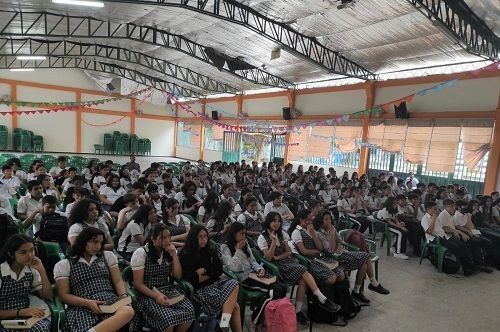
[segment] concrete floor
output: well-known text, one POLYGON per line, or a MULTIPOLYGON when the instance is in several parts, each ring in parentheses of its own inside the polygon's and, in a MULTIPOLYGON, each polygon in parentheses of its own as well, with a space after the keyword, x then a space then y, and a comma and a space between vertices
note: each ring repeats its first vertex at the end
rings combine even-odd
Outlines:
MULTIPOLYGON (((496 271, 491 274, 481 273, 471 277, 465 277, 461 274, 453 275, 440 274, 426 259, 418 266, 418 257, 405 261, 382 255, 380 265, 380 282, 392 292, 388 296, 380 295, 365 289, 365 294, 371 301, 371 305, 363 308, 356 318, 348 323, 347 327, 333 327, 328 325, 314 324, 313 331, 335 331, 354 332, 365 331, 384 332, 403 331, 407 332, 444 331, 498 331, 500 322, 499 310, 500 306, 500 271, 496 271)), ((299 331, 303 332, 308 331, 309 327, 300 326, 299 331)), ((250 324, 246 324, 245 331, 252 331, 250 324)), ((379 248, 380 253, 384 252, 379 248)))

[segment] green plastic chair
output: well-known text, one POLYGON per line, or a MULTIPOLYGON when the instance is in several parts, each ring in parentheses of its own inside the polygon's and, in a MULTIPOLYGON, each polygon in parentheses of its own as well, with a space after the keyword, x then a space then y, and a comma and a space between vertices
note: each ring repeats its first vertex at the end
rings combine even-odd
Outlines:
POLYGON ((94 153, 96 154, 100 154, 104 153, 104 145, 98 144, 94 144, 94 153))
MULTIPOLYGON (((368 246, 370 252, 371 262, 374 263, 375 267, 375 276, 379 281, 379 262, 380 258, 377 254, 376 250, 377 248, 376 244, 373 240, 369 240, 367 239, 365 240, 368 246)), ((349 251, 360 251, 360 248, 357 247, 351 244, 344 242, 342 244, 344 248, 348 250, 349 251)), ((349 230, 347 229, 339 231, 339 235, 344 239, 349 230)))
POLYGON ((114 150, 113 149, 113 136, 110 134, 104 134, 104 138, 103 145, 104 154, 112 154, 114 150))
POLYGON ((125 146, 123 141, 119 140, 115 142, 115 145, 114 154, 121 155, 125 154, 125 146))
POLYGON ((138 142, 138 154, 144 156, 146 152, 145 151, 145 143, 144 139, 139 139, 138 142))
POLYGON ((7 150, 8 146, 8 132, 6 131, 0 131, 0 150, 7 150))
POLYGON ((32 151, 35 152, 43 152, 44 150, 44 141, 42 136, 38 135, 34 135, 32 139, 32 151))
POLYGON ((422 263, 423 258, 428 256, 429 252, 429 251, 434 250, 436 251, 438 268, 438 272, 441 273, 443 272, 443 268, 445 255, 447 251, 447 248, 442 245, 439 237, 436 237, 434 241, 430 242, 426 242, 421 254, 419 265, 423 264, 422 263))

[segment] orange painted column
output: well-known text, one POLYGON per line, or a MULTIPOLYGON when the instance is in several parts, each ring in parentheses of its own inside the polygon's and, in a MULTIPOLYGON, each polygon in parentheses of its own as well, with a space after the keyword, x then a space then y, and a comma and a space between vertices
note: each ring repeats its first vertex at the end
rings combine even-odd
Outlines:
POLYGON ((177 120, 178 112, 178 107, 176 103, 174 110, 175 111, 175 115, 174 132, 174 138, 173 140, 174 144, 173 149, 173 153, 174 157, 178 156, 176 154, 177 151, 176 148, 177 144, 178 128, 178 118, 177 120))
MULTIPOLYGON (((10 83, 11 92, 10 94, 11 96, 11 101, 17 101, 17 84, 10 83)), ((16 129, 18 125, 17 122, 17 113, 12 113, 11 116, 11 122, 12 132, 16 129)), ((16 103, 12 103, 11 106, 11 112, 17 112, 18 108, 16 103)))
MULTIPOLYGON (((285 138, 284 157, 284 163, 285 165, 289 162, 288 157, 289 153, 289 149, 291 140, 291 136, 290 129, 292 126, 292 121, 288 119, 287 124, 287 129, 285 138)), ((288 104, 288 106, 292 111, 295 107, 296 97, 296 90, 292 89, 287 90, 288 104)))
MULTIPOLYGON (((370 109, 374 107, 376 88, 376 81, 369 81, 365 83, 366 100, 365 105, 365 109, 370 109)), ((368 157, 369 149, 364 144, 360 149, 360 162, 358 170, 358 175, 366 174, 368 170, 368 157)), ((370 124, 371 113, 363 117, 362 122, 363 120, 362 141, 363 143, 367 143, 368 138, 369 122, 370 124)))
POLYGON ((130 135, 135 134, 136 130, 136 113, 137 109, 136 104, 136 100, 135 98, 131 98, 130 101, 130 135))
MULTIPOLYGON (((76 111, 75 123, 76 127, 75 131, 76 139, 76 145, 75 149, 76 153, 81 153, 82 151, 82 108, 77 108, 76 111)), ((78 104, 82 101, 81 96, 81 92, 76 92, 75 95, 75 99, 78 104)))
POLYGON ((239 94, 237 96, 236 94, 237 111, 237 115, 236 113, 238 131, 239 131, 241 116, 243 112, 243 95, 239 94))
MULTIPOLYGON (((199 159, 203 160, 204 158, 204 128, 205 130, 204 120, 200 118, 200 138, 199 155, 199 159)), ((201 112, 206 115, 206 99, 202 99, 200 100, 201 106, 201 112)))
POLYGON ((499 95, 496 112, 494 131, 493 135, 491 148, 489 153, 488 162, 485 179, 484 194, 487 195, 491 194, 491 192, 496 191, 498 176, 499 178, 500 164, 500 93, 499 95))

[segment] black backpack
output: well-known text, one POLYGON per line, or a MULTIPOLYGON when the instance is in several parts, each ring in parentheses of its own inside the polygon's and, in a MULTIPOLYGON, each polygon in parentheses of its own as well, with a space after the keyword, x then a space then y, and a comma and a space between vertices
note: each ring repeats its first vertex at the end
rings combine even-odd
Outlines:
POLYGON ((42 215, 42 219, 40 222, 40 229, 34 234, 34 238, 38 238, 43 241, 61 243, 67 242, 68 230, 69 230, 67 218, 66 217, 56 213, 46 215, 42 215))
POLYGON ((49 280, 52 284, 55 282, 53 270, 55 265, 60 261, 59 257, 51 256, 49 257, 47 253, 46 249, 42 241, 38 240, 35 240, 34 243, 36 255, 41 261, 46 271, 47 276, 49 280))
POLYGON ((6 213, 2 214, 0 214, 0 243, 4 244, 6 241, 10 236, 18 233, 18 226, 16 222, 12 217, 12 216, 6 213))
MULTIPOLYGON (((456 256, 451 253, 452 252, 447 251, 445 254, 443 264, 443 272, 447 274, 456 274, 459 270, 461 265, 460 264, 457 260, 456 256)), ((431 263, 432 264, 437 267, 438 266, 437 261, 437 256, 433 251, 428 257, 431 263)))

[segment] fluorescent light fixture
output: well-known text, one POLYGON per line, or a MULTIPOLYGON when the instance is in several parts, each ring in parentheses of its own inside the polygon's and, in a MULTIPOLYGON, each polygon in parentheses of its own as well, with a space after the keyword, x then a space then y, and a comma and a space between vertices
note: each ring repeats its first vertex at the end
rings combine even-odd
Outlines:
POLYGON ((44 56, 17 56, 17 60, 44 60, 47 58, 44 56))
POLYGON ((104 7, 104 3, 103 2, 95 1, 74 0, 52 0, 52 3, 60 4, 73 5, 91 7, 96 7, 100 8, 104 7))
POLYGON ((12 72, 30 72, 34 71, 34 68, 14 68, 9 70, 12 72))

